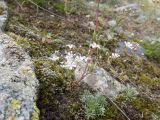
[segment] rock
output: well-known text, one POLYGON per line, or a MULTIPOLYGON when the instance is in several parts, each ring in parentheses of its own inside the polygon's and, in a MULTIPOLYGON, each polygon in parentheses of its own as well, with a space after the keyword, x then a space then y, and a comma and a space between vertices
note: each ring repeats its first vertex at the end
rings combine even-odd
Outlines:
POLYGON ((117 51, 115 52, 123 56, 123 55, 127 55, 126 54, 137 58, 138 56, 138 58, 143 57, 144 57, 144 49, 140 46, 141 45, 137 43, 124 41, 125 42, 118 42, 118 46, 115 51, 117 51))
POLYGON ((109 97, 114 98, 117 96, 120 91, 124 90, 125 87, 122 84, 112 77, 111 76, 111 75, 102 68, 96 67, 91 71, 89 71, 89 67, 86 67, 86 63, 80 63, 77 67, 75 71, 75 77, 78 82, 80 80, 86 83, 92 88, 95 90, 98 90, 103 94, 109 97), (84 75, 84 77, 81 76, 84 75), (82 80, 80 79, 83 78, 82 80))
POLYGON ((148 19, 147 15, 141 14, 140 14, 136 20, 136 22, 140 24, 145 23, 148 19))
POLYGON ((27 53, 20 48, 14 41, 14 40, 5 34, 0 34, 0 83, 0 91, 0 95, 3 96, 0 102, 4 104, 0 104, 0 116, 5 115, 3 119, 8 118, 9 118, 11 114, 18 119, 19 119, 18 115, 20 112, 20 116, 21 118, 23 114, 23 117, 27 120, 31 117, 31 113, 34 112, 34 106, 33 106, 36 100, 36 96, 38 84, 38 80, 36 79, 31 59, 27 54, 27 53), (25 105, 27 110, 25 113, 21 112, 20 109, 23 106, 21 105, 25 105))
POLYGON ((0 32, 1 34, 3 30, 6 23, 6 21, 8 17, 7 8, 6 3, 2 0, 0 2, 0 8, 3 9, 2 14, 0 14, 0 32))
POLYGON ((7 35, 3 33, 3 30, 5 26, 5 23, 7 19, 7 15, 8 15, 6 10, 7 8, 5 2, 1 0, 0 2, 0 6, 5 8, 2 10, 4 10, 2 15, 0 15, 0 120, 7 120, 11 119, 20 120, 30 120, 35 110, 35 102, 37 97, 38 80, 37 80, 35 75, 33 65, 30 56, 19 46, 14 42, 14 40, 7 35), (25 111, 20 110, 25 108, 25 111))
POLYGON ((115 27, 117 24, 116 20, 110 20, 112 21, 108 21, 108 25, 111 27, 115 27))

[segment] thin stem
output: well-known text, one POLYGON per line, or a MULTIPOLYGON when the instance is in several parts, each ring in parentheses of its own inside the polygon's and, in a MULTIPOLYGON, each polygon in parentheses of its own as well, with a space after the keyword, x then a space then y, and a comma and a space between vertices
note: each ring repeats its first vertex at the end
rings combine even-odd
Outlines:
POLYGON ((98 32, 99 28, 99 19, 98 21, 99 13, 99 8, 100 0, 97 0, 97 4, 96 17, 96 34, 98 32))

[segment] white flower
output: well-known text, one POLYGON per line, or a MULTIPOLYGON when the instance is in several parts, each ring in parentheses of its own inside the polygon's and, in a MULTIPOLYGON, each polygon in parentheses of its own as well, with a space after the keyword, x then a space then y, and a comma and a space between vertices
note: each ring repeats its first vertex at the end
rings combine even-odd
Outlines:
POLYGON ((86 15, 86 18, 89 18, 90 16, 91 15, 86 15))
POLYGON ((141 48, 141 46, 137 43, 124 42, 126 47, 127 47, 133 50, 137 50, 141 48))
POLYGON ((76 45, 71 44, 67 44, 69 45, 65 45, 71 49, 76 47, 74 46, 76 45))
POLYGON ((51 60, 55 61, 59 60, 59 56, 55 55, 57 54, 56 53, 52 54, 49 58, 51 60))
POLYGON ((124 11, 127 12, 128 11, 125 7, 124 11))
POLYGON ((158 16, 157 21, 160 21, 160 17, 159 18, 158 16))
POLYGON ((132 32, 131 35, 132 36, 136 35, 132 32))
POLYGON ((70 53, 69 51, 65 57, 66 61, 61 63, 61 67, 72 70, 72 69, 76 68, 79 63, 83 61, 86 62, 87 62, 88 58, 84 56, 73 54, 72 51, 70 53))
POLYGON ((111 58, 115 58, 114 59, 119 57, 121 56, 117 53, 112 53, 112 54, 111 58))
POLYGON ((117 24, 116 20, 110 20, 112 21, 108 21, 108 25, 112 27, 115 27, 117 24))
POLYGON ((94 42, 95 43, 90 44, 91 49, 92 48, 96 48, 100 49, 100 45, 99 45, 94 42))
POLYGON ((134 49, 134 47, 132 43, 128 42, 125 41, 124 44, 125 42, 125 46, 131 49, 134 49))

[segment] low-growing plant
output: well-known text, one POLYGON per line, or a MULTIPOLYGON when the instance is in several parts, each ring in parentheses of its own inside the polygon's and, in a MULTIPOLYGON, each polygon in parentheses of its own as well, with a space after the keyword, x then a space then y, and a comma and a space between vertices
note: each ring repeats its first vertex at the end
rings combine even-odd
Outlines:
POLYGON ((84 0, 72 0, 68 1, 66 0, 65 5, 65 12, 69 14, 78 14, 79 15, 85 12, 86 10, 86 5, 84 0))
POLYGON ((86 89, 81 97, 81 101, 85 104, 85 114, 87 119, 94 119, 99 116, 103 116, 105 115, 107 102, 105 97, 99 93, 93 94, 89 91, 87 90, 86 89))
POLYGON ((159 63, 160 61, 160 41, 159 43, 158 41, 153 43, 147 42, 143 42, 142 45, 145 51, 144 51, 146 56, 149 58, 157 60, 159 63))
POLYGON ((65 4, 62 2, 56 2, 58 3, 54 3, 53 7, 58 11, 62 13, 65 13, 65 4))
POLYGON ((130 98, 128 99, 133 98, 138 94, 138 93, 136 89, 136 88, 133 87, 128 84, 127 85, 124 91, 126 96, 128 97, 126 98, 130 98))

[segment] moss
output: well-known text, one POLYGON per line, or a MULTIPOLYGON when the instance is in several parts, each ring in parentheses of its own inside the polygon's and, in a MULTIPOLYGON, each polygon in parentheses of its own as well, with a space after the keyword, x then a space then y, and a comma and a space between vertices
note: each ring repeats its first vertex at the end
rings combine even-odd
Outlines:
POLYGON ((157 60, 159 63, 160 61, 160 53, 159 55, 160 47, 160 42, 151 43, 149 42, 142 42, 142 45, 145 50, 145 55, 149 58, 157 60))
POLYGON ((151 62, 144 62, 144 69, 143 69, 145 73, 149 73, 150 75, 155 77, 160 78, 160 67, 158 65, 151 62))
POLYGON ((70 119, 76 117, 81 118, 81 115, 83 118, 83 111, 81 111, 82 106, 83 106, 79 99, 79 95, 80 95, 82 89, 79 89, 79 87, 73 88, 72 83, 73 85, 74 79, 74 75, 73 71, 68 70, 61 68, 58 64, 58 62, 54 62, 49 60, 41 60, 43 59, 34 61, 34 63, 36 70, 35 70, 39 80, 40 84, 39 89, 39 94, 40 92, 38 99, 38 106, 40 110, 41 116, 40 114, 40 119, 43 117, 45 117, 45 119, 53 119, 58 115, 60 119, 70 119), (52 114, 52 116, 49 115, 52 114))
POLYGON ((131 103, 134 108, 140 111, 143 115, 143 119, 147 120, 152 119, 153 119, 152 116, 153 114, 158 115, 160 114, 159 108, 158 107, 160 104, 160 102, 158 101, 149 100, 148 98, 144 98, 140 97, 136 99, 132 99, 131 103))
POLYGON ((39 120, 39 116, 40 112, 35 103, 34 108, 34 112, 32 114, 31 120, 39 120))
POLYGON ((159 81, 160 75, 160 69, 156 63, 150 62, 145 59, 136 59, 126 56, 128 57, 122 57, 119 59, 115 59, 111 61, 111 64, 116 70, 114 73, 112 69, 111 72, 111 73, 115 75, 116 72, 116 74, 120 73, 117 77, 123 82, 128 82, 132 81, 133 82, 139 86, 146 86, 154 92, 156 92, 153 90, 158 90, 160 85, 160 79, 159 81))
POLYGON ((116 107, 111 103, 110 102, 110 106, 109 104, 105 117, 106 115, 105 120, 106 118, 114 120, 120 118, 124 118, 120 113, 116 107))
POLYGON ((13 99, 11 102, 11 108, 15 110, 20 109, 21 108, 21 104, 19 100, 13 99))
POLYGON ((10 36, 14 38, 14 39, 17 43, 18 44, 28 52, 29 52, 30 56, 33 57, 37 58, 38 57, 46 56, 50 56, 54 51, 57 47, 59 45, 60 48, 60 45, 56 43, 58 42, 50 43, 44 43, 41 41, 37 41, 39 40, 32 41, 25 37, 19 36, 21 35, 16 35, 16 34, 9 32, 11 33, 8 33, 10 36))
POLYGON ((81 105, 75 102, 73 103, 72 104, 68 106, 70 116, 73 117, 78 116, 79 113, 83 113, 83 109, 81 105))
POLYGON ((147 86, 152 89, 155 89, 160 86, 160 79, 156 78, 154 78, 154 79, 147 75, 142 73, 140 73, 139 80, 139 82, 146 86, 147 86))
POLYGON ((8 35, 12 37, 13 39, 14 37, 14 39, 17 43, 19 45, 23 48, 25 49, 29 49, 31 47, 29 43, 28 39, 15 34, 16 33, 9 32, 8 35))
POLYGON ((87 7, 84 0, 72 0, 74 1, 70 0, 72 1, 67 1, 65 4, 65 11, 70 14, 76 14, 80 15, 81 14, 86 13, 86 9, 87 11, 86 7, 87 7))
POLYGON ((7 119, 9 120, 15 120, 17 119, 13 116, 12 116, 7 119))
MULTIPOLYGON (((153 115, 158 116, 160 112, 159 109, 160 102, 156 100, 149 100, 151 99, 144 97, 146 96, 139 96, 133 99, 126 99, 126 96, 122 95, 121 95, 116 98, 115 102, 126 114, 130 119, 135 120, 139 119, 148 120, 153 119, 153 115)), ((106 117, 104 118, 100 118, 100 120, 101 120, 105 119, 104 120, 108 119, 113 120, 118 120, 120 118, 122 119, 126 119, 116 107, 111 103, 110 103, 107 108, 108 108, 106 113, 106 117)))
MULTIPOLYGON (((84 85, 77 86, 73 86, 74 80, 74 75, 73 71, 63 69, 59 65, 61 61, 54 62, 49 60, 43 59, 45 56, 49 56, 56 50, 64 50, 63 44, 64 40, 68 43, 75 43, 84 47, 80 48, 76 48, 73 52, 79 52, 87 56, 88 47, 88 43, 85 47, 86 41, 92 37, 91 31, 90 33, 86 28, 81 26, 82 23, 86 23, 87 21, 86 16, 81 15, 79 19, 76 15, 71 15, 70 18, 71 20, 75 21, 75 23, 60 20, 55 17, 50 17, 50 15, 39 10, 37 17, 34 16, 37 11, 35 7, 23 5, 25 11, 21 11, 17 9, 15 9, 17 6, 10 7, 11 16, 9 22, 9 24, 13 24, 13 29, 9 25, 8 30, 16 33, 15 38, 16 42, 21 46, 27 51, 29 52, 34 61, 36 75, 40 83, 38 100, 37 105, 40 110, 40 119, 80 119, 82 120, 85 119, 84 114, 83 103, 80 102, 79 97, 81 93, 84 88, 84 85), (50 43, 44 42, 43 43, 41 39, 29 40, 32 36, 28 37, 25 32, 21 33, 14 28, 14 27, 20 23, 22 24, 27 28, 38 29, 38 32, 43 34, 43 30, 46 33, 52 33, 53 37, 53 42, 50 43), (62 40, 54 38, 63 38, 62 40), (81 22, 76 22, 76 19, 81 22)), ((104 51, 98 54, 103 56, 102 60, 99 64, 103 63, 103 67, 112 74, 112 75, 120 80, 120 82, 127 83, 129 82, 129 80, 136 84, 138 87, 147 85, 151 90, 152 94, 155 90, 159 94, 159 88, 158 90, 159 83, 155 82, 156 78, 160 78, 160 68, 155 64, 143 59, 138 60, 128 56, 125 57, 123 56, 117 59, 109 61, 107 56, 105 53, 109 51, 114 52, 118 40, 122 38, 124 41, 127 37, 123 35, 116 35, 113 41, 99 43, 109 50, 104 49, 104 51)), ((145 112, 145 119, 150 118, 150 113, 154 112, 157 114, 158 109, 152 102, 156 103, 154 100, 149 100, 143 97, 139 98, 126 100, 126 96, 121 96, 115 100, 119 107, 124 110, 127 115, 134 120, 141 119, 142 112, 145 112), (148 103, 150 107, 147 106, 148 103), (153 108, 150 106, 153 105, 153 108)), ((109 120, 125 119, 124 117, 117 109, 112 103, 109 103, 107 108, 106 117, 98 118, 96 120, 101 120, 111 119, 109 120)), ((58 15, 59 11, 63 12, 64 8, 64 5, 58 2, 58 3, 55 2, 53 6, 56 10, 58 15)), ((69 12, 77 14, 75 9, 71 10, 73 4, 69 4, 69 12)), ((37 119, 37 113, 33 113, 33 118, 37 119)), ((128 26, 124 29, 127 30, 128 26)), ((113 18, 113 14, 110 14, 113 18)), ((123 23, 126 23, 125 19, 123 23)), ((79 8, 81 9, 83 13, 83 9, 79 8)), ((157 102, 157 107, 159 105, 157 102)), ((85 88, 88 89, 88 86, 85 88)), ((146 88, 143 89, 146 90, 146 88)))
POLYGON ((56 10, 62 13, 65 13, 65 7, 64 3, 55 3, 53 6, 56 10))

